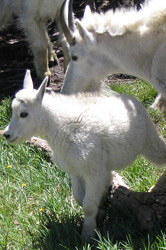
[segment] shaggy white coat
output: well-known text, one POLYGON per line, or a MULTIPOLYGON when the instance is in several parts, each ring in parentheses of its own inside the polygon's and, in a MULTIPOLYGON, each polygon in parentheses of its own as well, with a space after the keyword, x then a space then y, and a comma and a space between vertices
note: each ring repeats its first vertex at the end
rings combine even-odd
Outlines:
POLYGON ((29 72, 27 72, 24 82, 24 89, 17 93, 12 103, 12 117, 10 123, 6 128, 4 134, 9 143, 13 144, 30 139, 33 135, 37 134, 46 139, 52 149, 53 159, 60 168, 70 174, 71 178, 73 193, 76 200, 83 208, 85 216, 82 233, 83 239, 94 235, 94 230, 96 227, 96 217, 99 212, 99 206, 112 180, 112 171, 122 169, 135 161, 137 155, 142 155, 155 165, 162 166, 166 165, 166 144, 158 134, 155 127, 143 105, 133 97, 125 95, 114 95, 111 97, 105 97, 87 94, 82 94, 67 96, 59 94, 51 96, 44 92, 47 82, 45 79, 38 90, 33 89, 33 84, 29 72))
POLYGON ((166 1, 160 0, 151 0, 146 3, 140 11, 133 9, 123 9, 115 11, 109 11, 105 13, 91 13, 90 8, 87 6, 82 21, 76 20, 76 28, 72 35, 75 39, 75 44, 70 47, 72 61, 70 61, 65 77, 62 92, 68 94, 84 91, 95 91, 100 89, 101 80, 110 74, 122 73, 135 76, 144 80, 152 84, 160 94, 160 96, 157 100, 156 104, 165 112, 166 89, 166 36, 166 1))

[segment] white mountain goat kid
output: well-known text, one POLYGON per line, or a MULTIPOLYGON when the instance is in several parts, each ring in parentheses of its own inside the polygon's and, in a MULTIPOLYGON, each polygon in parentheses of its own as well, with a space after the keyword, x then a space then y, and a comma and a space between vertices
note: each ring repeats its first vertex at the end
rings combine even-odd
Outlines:
POLYGON ((122 169, 135 161, 137 155, 142 155, 151 162, 156 165, 162 166, 166 164, 166 145, 162 138, 158 135, 157 131, 146 110, 140 102, 131 96, 123 95, 114 95, 111 97, 105 97, 87 94, 81 94, 68 96, 60 94, 50 95, 45 92, 47 81, 46 77, 38 90, 33 89, 33 85, 29 70, 27 71, 24 81, 24 88, 17 93, 12 103, 12 117, 9 124, 4 131, 4 135, 9 143, 14 144, 30 139, 33 135, 37 134, 46 139, 52 149, 53 159, 61 169, 69 173, 71 178, 73 193, 76 200, 83 208, 85 217, 83 226, 82 237, 85 238, 94 236, 94 230, 96 227, 96 217, 99 211, 99 206, 109 186, 112 179, 112 170, 117 170, 122 169))
POLYGON ((46 76, 50 76, 51 75, 48 64, 49 64, 49 61, 53 61, 56 59, 56 55, 53 50, 51 40, 50 42, 49 36, 47 32, 47 27, 46 25, 48 20, 56 20, 57 25, 60 33, 60 39, 64 55, 64 68, 66 68, 70 59, 69 48, 68 44, 65 38, 61 27, 60 16, 60 10, 64 0, 27 0, 29 1, 23 0, 0 0, 0 30, 2 30, 6 27, 13 22, 13 15, 18 16, 19 25, 24 31, 28 41, 29 45, 34 57, 34 63, 38 77, 42 79, 46 76))
MULTIPOLYGON (((61 12, 62 25, 66 38, 70 45, 71 59, 65 77, 62 93, 69 94, 84 91, 95 91, 100 89, 100 81, 109 74, 122 73, 132 75, 145 80, 153 85, 160 94, 155 104, 166 113, 166 52, 166 1, 160 0, 152 0, 146 3, 140 11, 132 8, 128 10, 122 9, 114 12, 111 10, 105 13, 91 13, 90 9, 87 5, 82 21, 75 19, 75 26, 73 32, 68 26, 63 11, 71 5, 69 0, 67 0, 61 12)), ((70 13, 70 19, 72 19, 72 14, 70 13)))

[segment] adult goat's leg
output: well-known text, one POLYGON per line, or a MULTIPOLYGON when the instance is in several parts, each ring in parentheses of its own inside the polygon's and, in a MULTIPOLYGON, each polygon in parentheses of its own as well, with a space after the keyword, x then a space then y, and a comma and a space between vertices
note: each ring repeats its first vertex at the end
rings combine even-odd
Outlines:
POLYGON ((32 46, 32 50, 34 55, 34 62, 38 77, 40 78, 44 78, 46 76, 51 76, 51 73, 49 69, 49 63, 48 58, 49 54, 48 52, 48 48, 50 45, 50 39, 49 39, 46 27, 46 24, 43 22, 39 22, 38 25, 40 33, 41 44, 41 48, 40 45, 36 47, 37 46, 33 47, 32 46))
POLYGON ((51 41, 50 40, 48 33, 46 31, 48 43, 48 58, 49 62, 53 63, 56 62, 57 62, 58 65, 58 59, 56 54, 53 48, 53 45, 51 41))
POLYGON ((32 51, 34 56, 34 63, 37 75, 40 79, 42 79, 46 76, 50 76, 51 74, 48 64, 48 50, 49 44, 48 35, 46 27, 46 24, 43 22, 34 20, 31 16, 26 19, 23 15, 21 22, 22 25, 24 29, 32 51))

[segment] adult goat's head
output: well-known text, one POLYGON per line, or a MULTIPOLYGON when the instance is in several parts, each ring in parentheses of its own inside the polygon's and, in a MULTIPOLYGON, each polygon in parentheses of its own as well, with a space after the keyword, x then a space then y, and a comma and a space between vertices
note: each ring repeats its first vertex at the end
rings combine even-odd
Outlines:
POLYGON ((45 78, 42 83, 38 90, 33 89, 33 84, 29 69, 28 71, 27 69, 23 85, 23 89, 18 92, 12 102, 12 117, 8 126, 5 128, 4 135, 9 143, 13 144, 28 140, 29 139, 35 134, 37 124, 36 124, 39 111, 47 83, 48 79, 48 77, 45 78))
MULTIPOLYGON (((94 81, 98 82, 96 77, 100 72, 98 61, 98 57, 95 52, 97 43, 94 33, 87 30, 85 26, 82 21, 76 19, 74 23, 72 7, 72 0, 66 0, 63 5, 61 9, 61 21, 63 30, 66 38, 70 46, 71 59, 66 72, 62 93, 69 94, 79 92, 89 91, 93 90, 97 90, 97 85, 94 85, 94 81)), ((86 6, 83 19, 87 19, 87 17, 90 22, 92 13, 89 6, 86 6)))

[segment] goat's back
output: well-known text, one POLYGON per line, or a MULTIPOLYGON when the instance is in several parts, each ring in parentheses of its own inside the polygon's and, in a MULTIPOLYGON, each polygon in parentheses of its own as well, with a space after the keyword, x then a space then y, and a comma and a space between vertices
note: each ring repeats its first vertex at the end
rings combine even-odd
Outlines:
MULTIPOLYGON (((76 154, 80 165, 85 163, 85 161, 91 162, 92 160, 100 158, 98 161, 104 157, 106 162, 110 165, 108 167, 112 169, 120 169, 132 163, 139 154, 143 154, 146 143, 148 141, 148 137, 154 136, 153 131, 155 129, 146 110, 141 103, 134 98, 126 95, 120 95, 109 97, 93 97, 95 96, 88 97, 83 95, 71 96, 65 96, 59 95, 52 103, 51 108, 54 104, 54 112, 52 109, 52 112, 57 114, 55 124, 59 118, 59 124, 58 135, 61 137, 66 138, 67 143, 65 142, 64 151, 66 148, 70 149, 65 157, 70 164, 74 166, 76 163, 76 154), (148 131, 152 131, 150 135, 148 131), (86 160, 84 156, 86 155, 86 160)), ((55 140, 55 147, 57 146, 57 142, 55 140)), ((49 104, 45 98, 45 103, 49 104)), ((54 157, 57 159, 58 155, 54 157)))

